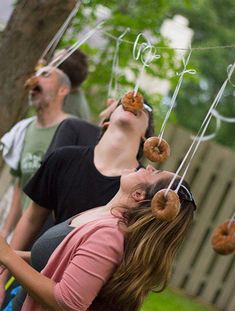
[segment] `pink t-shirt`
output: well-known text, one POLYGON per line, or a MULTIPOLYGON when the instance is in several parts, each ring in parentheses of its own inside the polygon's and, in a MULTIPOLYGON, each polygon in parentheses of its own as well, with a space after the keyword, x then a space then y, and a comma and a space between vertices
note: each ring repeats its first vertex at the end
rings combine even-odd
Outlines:
MULTIPOLYGON (((102 287, 109 278, 122 259, 124 248, 124 234, 119 228, 119 220, 121 219, 109 214, 101 219, 92 221, 73 230, 56 249, 51 256, 46 266, 41 273, 56 282, 54 289, 55 298, 62 310, 69 310, 83 311, 87 310, 99 292, 102 287)), ((38 303, 29 296, 27 296, 22 308, 23 311, 44 311, 49 310, 38 303)))

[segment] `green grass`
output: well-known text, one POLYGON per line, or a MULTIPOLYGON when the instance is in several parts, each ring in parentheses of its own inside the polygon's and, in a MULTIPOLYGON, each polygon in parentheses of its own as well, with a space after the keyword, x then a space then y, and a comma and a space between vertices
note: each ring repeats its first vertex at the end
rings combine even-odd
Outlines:
POLYGON ((168 289, 163 292, 159 294, 156 294, 152 293, 146 300, 141 310, 142 311, 210 311, 215 310, 215 309, 209 306, 201 304, 196 300, 192 298, 187 297, 187 296, 182 294, 181 292, 170 289, 168 289))

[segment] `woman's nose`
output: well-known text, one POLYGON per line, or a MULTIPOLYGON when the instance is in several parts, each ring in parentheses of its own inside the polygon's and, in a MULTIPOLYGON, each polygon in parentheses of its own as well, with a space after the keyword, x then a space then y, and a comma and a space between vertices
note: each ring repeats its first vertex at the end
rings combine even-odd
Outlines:
POLYGON ((151 165, 147 165, 146 169, 149 171, 153 172, 157 170, 151 165))

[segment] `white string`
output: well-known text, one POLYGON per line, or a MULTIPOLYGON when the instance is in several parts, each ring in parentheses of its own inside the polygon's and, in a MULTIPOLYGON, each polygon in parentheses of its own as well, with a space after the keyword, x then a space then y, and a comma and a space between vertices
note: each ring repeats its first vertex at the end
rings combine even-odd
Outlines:
POLYGON ((108 98, 111 98, 111 93, 113 98, 117 97, 116 96, 117 90, 117 74, 119 62, 118 59, 119 48, 122 41, 121 40, 126 34, 126 33, 130 31, 130 28, 126 28, 124 32, 119 36, 116 42, 116 45, 113 60, 112 65, 112 69, 111 76, 108 88, 108 98), (113 80, 114 80, 114 84, 113 93, 114 94, 112 94, 113 80))
MULTIPOLYGON (((216 128, 214 132, 214 133, 205 136, 200 140, 203 141, 203 142, 206 141, 213 139, 217 134, 221 126, 221 121, 223 121, 227 123, 235 123, 235 118, 231 118, 225 117, 218 113, 217 110, 213 109, 211 112, 212 116, 214 116, 216 119, 216 128)), ((194 136, 191 136, 192 139, 194 139, 198 140, 198 138, 194 136)))
MULTIPOLYGON (((234 88, 235 86, 235 85, 233 82, 232 84, 231 78, 231 74, 229 78, 229 82, 234 88)), ((229 71, 232 65, 230 64, 227 69, 228 74, 229 72, 229 71)))
POLYGON ((35 75, 38 76, 47 68, 47 72, 49 72, 60 65, 75 51, 95 33, 101 28, 104 23, 102 20, 101 24, 100 22, 96 27, 89 31, 80 39, 76 42, 68 49, 63 53, 58 55, 58 56, 49 63, 47 67, 44 67, 38 70, 35 75))
POLYGON ((193 141, 188 151, 182 161, 179 167, 173 177, 167 189, 166 195, 171 188, 178 175, 187 159, 197 140, 197 143, 189 159, 188 165, 187 165, 178 185, 175 191, 177 193, 180 187, 187 172, 191 162, 195 154, 204 135, 207 128, 212 117, 211 113, 213 109, 215 109, 219 102, 221 98, 225 88, 229 80, 230 79, 235 67, 235 61, 232 66, 230 66, 227 79, 224 82, 221 88, 215 98, 205 118, 202 123, 197 135, 193 141), (199 140, 198 138, 199 135, 199 140))
POLYGON ((151 63, 154 59, 159 59, 160 55, 156 53, 156 48, 151 44, 149 40, 144 34, 140 33, 139 33, 134 43, 133 50, 133 58, 136 60, 140 59, 143 65, 140 72, 135 85, 134 90, 134 95, 135 97, 138 91, 140 81, 145 69, 145 67, 149 67, 151 63), (146 42, 138 43, 141 37, 141 35, 145 41, 146 39, 146 42))
MULTIPOLYGON (((219 46, 207 46, 209 47, 204 46, 200 47, 191 47, 187 48, 175 47, 158 46, 157 49, 168 50, 173 50, 192 51, 208 50, 215 49, 222 49, 235 48, 235 44, 233 43, 234 44, 230 44, 219 46)), ((117 38, 111 34, 106 31, 102 31, 102 33, 106 35, 108 37, 112 38, 113 40, 117 40, 117 38)), ((134 45, 134 42, 126 40, 122 40, 122 42, 129 44, 134 45)))
POLYGON ((159 133, 160 141, 159 139, 159 144, 160 144, 166 125, 167 122, 170 116, 172 110, 175 104, 176 98, 177 96, 182 83, 184 74, 187 73, 191 74, 195 74, 197 72, 193 69, 186 69, 190 58, 191 56, 192 51, 190 49, 190 51, 186 60, 186 62, 183 56, 182 55, 182 59, 184 67, 182 72, 176 74, 179 75, 179 79, 175 90, 171 99, 170 106, 165 117, 159 133))
POLYGON ((228 227, 227 225, 228 229, 229 230, 231 226, 233 221, 234 221, 235 217, 235 211, 232 216, 229 220, 228 227))
POLYGON ((67 28, 69 24, 73 18, 77 13, 81 3, 81 1, 77 1, 77 2, 74 8, 69 15, 64 23, 60 28, 48 45, 42 54, 40 58, 43 59, 44 59, 46 55, 50 50, 51 49, 54 51, 60 40, 67 28))
POLYGON ((235 118, 233 118, 225 117, 220 114, 214 109, 212 112, 212 115, 218 119, 219 120, 229 123, 233 123, 235 122, 235 118))

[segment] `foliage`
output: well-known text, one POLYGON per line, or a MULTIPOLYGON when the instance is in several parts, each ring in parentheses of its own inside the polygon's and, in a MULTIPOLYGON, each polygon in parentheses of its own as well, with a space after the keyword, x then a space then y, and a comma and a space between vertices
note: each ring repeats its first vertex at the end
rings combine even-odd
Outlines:
MULTIPOLYGON (((192 54, 190 65, 197 70, 197 74, 199 78, 199 83, 189 79, 184 83, 178 97, 176 112, 179 123, 195 131, 199 129, 202 121, 213 100, 227 77, 227 67, 235 61, 234 56, 235 47, 229 49, 195 50, 192 54)), ((235 26, 235 19, 234 0, 227 0, 223 1, 215 0, 197 0, 192 2, 187 6, 177 4, 171 10, 171 14, 181 14, 188 18, 190 27, 194 30, 194 38, 192 46, 197 47, 219 46, 224 45, 234 44, 235 26)), ((234 99, 235 94, 234 87, 228 84, 217 110, 222 115, 235 118, 235 106, 234 99)), ((223 122, 219 131, 216 137, 217 141, 235 149, 235 141, 234 137, 235 129, 235 124, 227 123, 223 122)), ((215 123, 213 120, 207 133, 211 133, 215 131, 215 123)), ((233 73, 233 85, 235 80, 233 73)))
MULTIPOLYGON (((111 36, 118 37, 129 26, 130 32, 126 34, 124 38, 125 42, 121 43, 118 56, 119 60, 118 85, 117 97, 119 98, 127 89, 133 89, 138 78, 142 67, 140 60, 134 60, 132 55, 133 43, 140 32, 145 33, 153 44, 162 46, 167 44, 159 33, 160 26, 165 17, 166 12, 169 10, 169 4, 163 0, 154 2, 150 0, 144 1, 141 0, 137 1, 133 0, 129 1, 120 0, 122 1, 100 1, 84 2, 79 11, 78 15, 74 21, 72 26, 63 40, 63 45, 70 44, 77 38, 77 34, 83 33, 97 24, 100 19, 99 14, 109 15, 102 29, 97 36, 92 37, 82 48, 89 55, 90 63, 90 74, 88 79, 84 85, 88 99, 93 109, 95 115, 103 109, 108 93, 108 87, 111 76, 112 68, 112 63, 115 50, 116 42, 111 36), (130 79, 128 74, 131 70, 134 79, 130 79)), ((172 80, 170 73, 174 68, 174 51, 169 49, 161 52, 161 58, 152 62, 150 67, 145 70, 150 76, 172 80)), ((149 94, 145 89, 140 89, 148 101, 150 101, 159 115, 159 111, 163 111, 159 107, 159 103, 163 97, 157 91, 153 94, 149 94)))
POLYGON ((194 299, 185 296, 185 295, 178 291, 177 292, 170 289, 168 289, 163 292, 159 294, 151 294, 146 300, 141 310, 142 311, 190 311, 212 311, 212 307, 207 306, 200 303, 194 299))
MULTIPOLYGON (((167 46, 167 42, 161 35, 159 30, 162 23, 166 18, 171 18, 176 14, 181 14, 189 20, 189 26, 194 32, 192 47, 202 47, 233 44, 235 29, 235 19, 234 0, 221 1, 217 0, 173 1, 132 0, 128 1, 97 1, 84 0, 78 14, 63 41, 63 45, 70 44, 87 31, 93 27, 106 15, 106 22, 98 35, 91 38, 82 48, 90 57, 90 75, 84 85, 87 96, 95 116, 99 113, 104 106, 108 93, 108 85, 111 77, 112 65, 116 42, 111 36, 118 37, 129 26, 130 32, 126 34, 119 50, 118 99, 128 89, 133 89, 141 70, 142 63, 133 59, 132 53, 133 45, 129 42, 134 42, 137 36, 141 32, 147 35, 155 46, 167 46), (128 74, 131 70, 134 77, 131 81, 128 74)), ((175 122, 197 132, 211 104, 227 75, 227 66, 234 61, 234 48, 232 49, 220 49, 198 50, 193 51, 189 64, 190 68, 196 69, 198 75, 185 74, 183 82, 177 98, 176 107, 171 115, 170 122, 175 122)), ((160 59, 154 61, 146 71, 150 76, 170 81, 171 91, 164 99, 155 86, 157 91, 151 95, 146 89, 141 89, 145 96, 154 106, 158 131, 168 107, 164 103, 169 102, 178 81, 176 64, 174 49, 159 49, 160 59)), ((228 117, 235 117, 234 88, 229 84, 218 108, 218 113, 228 117)), ((235 130, 235 124, 223 123, 216 137, 216 141, 229 146, 235 148, 234 134, 235 130)), ((215 132, 215 122, 213 119, 207 133, 215 132)))

